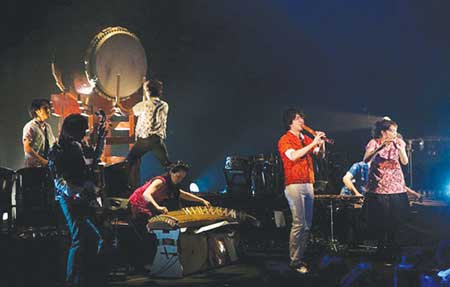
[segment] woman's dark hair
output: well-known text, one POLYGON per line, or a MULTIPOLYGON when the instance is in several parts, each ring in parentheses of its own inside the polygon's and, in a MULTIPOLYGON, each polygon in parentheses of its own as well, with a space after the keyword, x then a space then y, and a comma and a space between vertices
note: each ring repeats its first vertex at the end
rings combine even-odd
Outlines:
POLYGON ((297 114, 301 116, 303 118, 305 117, 303 112, 298 109, 294 108, 290 108, 286 110, 285 110, 283 114, 283 124, 286 131, 289 130, 293 120, 294 120, 297 114))
POLYGON ((397 123, 391 120, 385 119, 383 119, 376 122, 372 131, 372 137, 376 139, 381 138, 382 134, 381 133, 382 131, 386 131, 392 126, 398 126, 397 123))
POLYGON ((189 168, 188 164, 181 161, 177 161, 176 163, 173 163, 169 165, 167 169, 168 171, 162 175, 166 180, 167 186, 168 186, 167 191, 169 195, 169 199, 174 199, 178 200, 180 192, 178 183, 176 186, 173 182, 171 178, 170 173, 176 173, 180 171, 188 172, 189 168))
POLYGON ((160 81, 156 79, 151 79, 149 83, 149 88, 151 92, 151 96, 154 97, 162 97, 163 93, 163 83, 160 81))
POLYGON ((172 163, 172 164, 168 166, 168 171, 174 173, 176 173, 180 171, 188 172, 189 170, 189 165, 186 163, 182 161, 177 161, 176 163, 172 163))
POLYGON ((46 106, 50 106, 51 105, 49 100, 45 99, 33 99, 30 105, 29 110, 30 117, 33 118, 37 117, 36 111, 40 109, 41 107, 46 106))
POLYGON ((60 135, 60 140, 81 140, 84 136, 88 127, 88 119, 80 114, 71 114, 65 118, 62 127, 60 135))

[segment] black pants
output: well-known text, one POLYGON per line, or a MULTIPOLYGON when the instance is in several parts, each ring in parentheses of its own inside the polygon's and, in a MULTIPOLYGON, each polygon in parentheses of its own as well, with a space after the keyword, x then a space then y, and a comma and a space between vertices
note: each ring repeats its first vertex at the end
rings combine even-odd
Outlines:
POLYGON ((406 192, 397 194, 378 194, 369 192, 365 194, 364 210, 366 215, 367 221, 366 220, 368 234, 372 239, 376 239, 381 247, 391 247, 394 245, 398 245, 396 238, 402 226, 405 222, 409 213, 409 205, 406 192))
POLYGON ((155 156, 164 168, 165 167, 171 164, 168 158, 168 154, 167 149, 164 142, 158 135, 152 135, 147 138, 138 138, 132 149, 130 151, 127 156, 127 160, 129 165, 130 175, 130 183, 133 189, 139 187, 139 176, 140 160, 143 155, 150 151, 152 151, 155 156))
POLYGON ((156 252, 157 244, 156 237, 152 234, 148 232, 146 226, 148 222, 149 216, 141 213, 138 213, 136 217, 132 217, 131 219, 133 226, 137 239, 134 243, 135 243, 130 249, 132 256, 132 264, 137 271, 143 270, 144 266, 152 263, 154 257, 156 252))

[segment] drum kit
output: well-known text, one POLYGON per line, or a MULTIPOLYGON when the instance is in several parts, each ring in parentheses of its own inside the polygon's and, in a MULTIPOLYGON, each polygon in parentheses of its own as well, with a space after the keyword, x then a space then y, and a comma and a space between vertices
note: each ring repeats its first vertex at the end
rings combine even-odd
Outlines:
POLYGON ((273 154, 260 154, 253 156, 226 156, 224 171, 227 187, 227 192, 233 195, 256 197, 264 197, 278 194, 281 187, 280 168, 280 161, 278 156, 273 154))

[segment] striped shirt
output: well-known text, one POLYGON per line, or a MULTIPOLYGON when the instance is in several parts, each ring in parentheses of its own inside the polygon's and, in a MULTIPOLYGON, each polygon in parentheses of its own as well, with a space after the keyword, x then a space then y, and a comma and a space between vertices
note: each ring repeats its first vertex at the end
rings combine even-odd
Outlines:
POLYGON ((165 139, 166 135, 167 119, 169 107, 166 102, 158 98, 153 98, 153 99, 140 102, 133 107, 133 112, 138 118, 135 133, 137 138, 146 138, 152 135, 158 135, 161 139, 165 139))

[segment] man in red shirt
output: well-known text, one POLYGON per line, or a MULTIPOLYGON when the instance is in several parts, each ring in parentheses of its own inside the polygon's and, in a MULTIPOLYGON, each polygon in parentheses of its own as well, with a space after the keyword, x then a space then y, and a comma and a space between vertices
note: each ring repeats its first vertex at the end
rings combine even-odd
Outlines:
POLYGON ((292 216, 292 223, 289 242, 290 258, 290 266, 296 271, 303 274, 309 272, 308 268, 303 260, 304 252, 306 248, 312 223, 314 194, 313 186, 314 180, 314 172, 312 155, 324 154, 325 146, 322 138, 326 135, 322 132, 316 132, 316 136, 312 139, 302 133, 304 122, 304 117, 302 113, 295 109, 287 109, 283 115, 283 121, 287 132, 280 139, 278 143, 278 148, 283 164, 285 179, 285 195, 288 201, 292 216))

